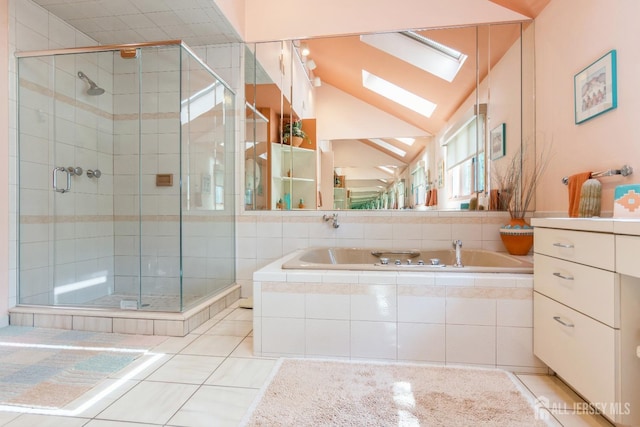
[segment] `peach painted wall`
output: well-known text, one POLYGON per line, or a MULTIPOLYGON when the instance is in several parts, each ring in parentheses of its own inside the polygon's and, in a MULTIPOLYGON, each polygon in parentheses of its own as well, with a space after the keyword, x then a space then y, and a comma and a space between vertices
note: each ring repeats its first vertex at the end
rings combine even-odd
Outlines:
MULTIPOLYGON (((424 28, 492 22, 504 22, 524 20, 529 18, 488 1, 470 0, 407 0, 399 1, 343 0, 305 1, 302 7, 300 0, 245 0, 245 31, 241 33, 247 42, 302 38, 340 34, 350 34, 396 30, 411 28, 424 28)), ((232 0, 217 0, 218 4, 228 3, 232 0)))
POLYGON ((610 214, 613 207, 613 192, 616 185, 628 183, 640 182, 640 129, 638 122, 640 107, 640 50, 637 45, 640 35, 638 20, 640 4, 637 0, 618 0, 613 2, 598 0, 562 0, 551 2, 536 19, 536 67, 537 143, 538 151, 546 144, 552 144, 553 155, 548 169, 538 189, 536 204, 537 213, 543 215, 559 213, 566 216, 568 207, 567 187, 561 183, 562 177, 584 171, 596 171, 629 165, 635 168, 635 174, 626 178, 610 177, 601 179, 603 186, 602 209, 610 214), (574 75, 612 49, 617 49, 618 108, 578 125, 574 122, 574 75))

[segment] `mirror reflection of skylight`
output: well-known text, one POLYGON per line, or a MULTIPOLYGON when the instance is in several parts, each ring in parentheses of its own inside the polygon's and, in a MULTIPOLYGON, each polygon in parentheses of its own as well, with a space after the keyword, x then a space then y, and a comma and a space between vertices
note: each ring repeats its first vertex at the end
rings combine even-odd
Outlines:
POLYGON ((398 138, 393 138, 400 142, 408 146, 412 146, 415 141, 415 138, 410 138, 400 137, 396 137, 398 138))
POLYGON ((449 82, 453 81, 466 59, 467 55, 412 31, 398 33, 369 34, 360 36, 361 41, 400 59, 449 82))
POLYGON ((403 157, 406 155, 406 151, 403 150, 381 139, 375 138, 370 138, 369 141, 380 147, 401 157, 403 157))
POLYGON ((394 174, 395 176, 395 171, 392 169, 386 166, 377 166, 377 168, 393 176, 394 174))
POLYGON ((364 87, 375 92, 380 95, 385 97, 428 118, 431 116, 437 105, 432 102, 404 89, 365 70, 362 70, 362 79, 364 87))

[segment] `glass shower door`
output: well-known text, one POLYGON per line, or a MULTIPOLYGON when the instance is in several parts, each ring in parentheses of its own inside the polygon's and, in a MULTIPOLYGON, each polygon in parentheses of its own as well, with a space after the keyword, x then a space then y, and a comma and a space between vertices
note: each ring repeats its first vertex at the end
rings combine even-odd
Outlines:
POLYGON ((19 177, 19 246, 19 271, 20 277, 19 304, 58 305, 111 306, 116 304, 109 298, 114 289, 113 159, 112 54, 104 52, 52 56, 45 59, 36 57, 20 59, 19 64, 19 177))

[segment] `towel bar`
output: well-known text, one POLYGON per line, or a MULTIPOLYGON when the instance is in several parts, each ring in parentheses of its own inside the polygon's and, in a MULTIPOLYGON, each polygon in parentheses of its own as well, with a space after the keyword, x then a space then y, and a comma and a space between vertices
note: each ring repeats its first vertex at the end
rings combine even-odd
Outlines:
MULTIPOLYGON (((623 165, 621 169, 612 169, 604 171, 596 172, 592 173, 591 178, 605 177, 614 175, 618 175, 627 176, 633 174, 633 168, 628 165, 623 165)), ((569 177, 562 177, 562 184, 568 185, 569 177)))

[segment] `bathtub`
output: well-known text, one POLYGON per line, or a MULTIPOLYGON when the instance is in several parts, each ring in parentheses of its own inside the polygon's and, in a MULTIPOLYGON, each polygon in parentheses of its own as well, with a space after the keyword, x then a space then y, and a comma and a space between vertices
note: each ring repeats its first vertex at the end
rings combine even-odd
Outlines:
POLYGON ((463 249, 461 255, 463 267, 454 267, 455 259, 455 250, 396 250, 352 248, 312 248, 303 251, 282 264, 282 269, 339 270, 412 271, 469 272, 488 273, 533 273, 533 264, 525 257, 516 257, 503 253, 477 249, 463 249))
POLYGON ((364 249, 315 248, 295 251, 253 272, 253 351, 256 356, 271 357, 297 357, 381 360, 474 365, 503 368, 514 372, 549 373, 548 369, 533 353, 533 275, 528 257, 512 257, 506 254, 467 249, 462 251, 463 268, 452 267, 454 251, 393 251, 364 249), (419 260, 430 263, 431 258, 438 258, 444 266, 416 265, 419 260), (389 265, 380 265, 380 258, 389 258, 389 265), (403 265, 393 265, 398 258, 403 265), (407 258, 412 260, 411 265, 406 265, 407 258))

